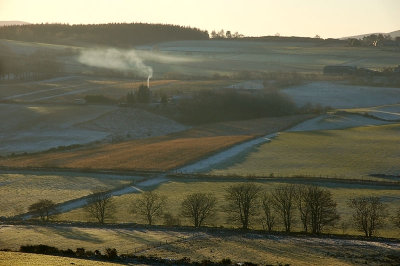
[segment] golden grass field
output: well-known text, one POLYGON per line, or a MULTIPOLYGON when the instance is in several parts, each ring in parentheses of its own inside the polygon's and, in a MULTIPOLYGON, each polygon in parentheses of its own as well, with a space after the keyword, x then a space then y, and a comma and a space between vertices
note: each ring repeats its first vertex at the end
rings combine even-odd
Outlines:
MULTIPOLYGON (((210 259, 214 261, 220 261, 225 258, 229 258, 235 262, 241 262, 248 261, 262 265, 279 265, 279 263, 285 264, 296 265, 358 265, 366 263, 373 265, 390 265, 390 263, 375 262, 377 259, 384 260, 387 254, 395 254, 400 251, 398 247, 392 250, 385 248, 385 243, 380 248, 380 243, 367 244, 360 241, 323 239, 313 238, 267 236, 249 233, 240 235, 229 235, 207 234, 201 235, 196 239, 189 241, 175 243, 146 251, 142 254, 173 258, 178 258, 184 255, 189 257, 193 260, 200 261, 204 259, 210 259)), ((395 259, 390 260, 392 265, 396 265, 395 259)))
POLYGON ((215 151, 252 138, 251 134, 239 136, 222 136, 198 138, 190 138, 168 139, 163 137, 149 140, 138 140, 130 141, 98 147, 66 152, 52 152, 3 160, 0 162, 3 166, 18 167, 35 167, 89 169, 97 169, 102 170, 106 169, 121 170, 164 170, 171 169, 194 160, 215 151))
POLYGON ((104 254, 105 248, 116 248, 119 253, 133 253, 151 245, 168 242, 173 242, 189 236, 191 234, 177 231, 151 229, 138 229, 130 228, 124 229, 79 227, 75 226, 38 226, 32 225, 28 226, 20 225, 5 225, 0 228, 0 233, 2 237, 0 243, 1 248, 7 248, 13 250, 18 250, 21 245, 28 245, 41 244, 53 246, 61 249, 65 249, 69 248, 73 250, 82 247, 89 251, 99 250, 104 254))
POLYGON ((59 203, 88 195, 95 189, 110 189, 132 182, 128 180, 102 178, 98 178, 82 175, 75 175, 69 174, 61 175, 53 174, 41 175, 29 174, 0 174, 0 192, 2 204, 0 206, 0 216, 11 216, 26 212, 29 205, 41 199, 48 199, 53 201, 59 203))
POLYGON ((298 175, 332 177, 345 178, 368 179, 370 174, 379 174, 400 175, 400 124, 391 124, 393 125, 371 126, 339 130, 300 132, 283 132, 271 142, 260 146, 255 151, 237 159, 224 169, 213 170, 211 174, 228 175, 232 174, 245 175, 267 176, 271 175, 288 177, 298 175))
POLYGON ((0 266, 37 266, 50 265, 65 266, 69 265, 84 266, 95 266, 99 265, 110 266, 117 266, 122 264, 111 263, 109 262, 94 261, 74 258, 46 255, 34 254, 15 252, 8 252, 0 251, 0 266))
MULTIPOLYGON (((400 247, 398 243, 390 242, 377 242, 347 239, 303 237, 276 235, 265 235, 255 232, 243 233, 215 232, 194 232, 189 230, 161 229, 148 229, 86 228, 59 226, 48 227, 44 226, 14 226, 0 227, 0 232, 4 241, 1 246, 17 250, 21 244, 40 243, 54 246, 63 249, 81 247, 90 250, 99 249, 103 254, 106 247, 116 248, 119 254, 133 253, 137 255, 154 256, 163 258, 180 259, 187 256, 193 261, 200 261, 207 259, 214 261, 220 261, 225 258, 230 258, 234 263, 248 261, 262 265, 266 263, 275 265, 279 263, 294 265, 359 265, 367 262, 372 265, 396 265, 393 255, 398 254, 400 247)), ((30 260, 36 264, 36 260, 47 258, 52 262, 51 257, 25 254, 0 253, 0 265, 11 265, 9 264, 1 264, 2 260, 14 262, 30 260)), ((67 258, 58 258, 61 262, 66 261, 79 263, 79 260, 67 258)))
MULTIPOLYGON (((162 184, 153 190, 168 198, 166 211, 180 218, 183 225, 191 225, 189 221, 180 216, 180 205, 185 196, 189 194, 201 191, 214 194, 217 198, 217 212, 215 216, 207 222, 207 225, 216 227, 221 226, 229 228, 239 226, 229 221, 227 216, 223 211, 225 200, 224 196, 226 188, 237 183, 232 181, 218 181, 202 182, 198 180, 194 181, 172 181, 162 184)), ((393 211, 400 208, 400 199, 399 190, 389 187, 350 185, 352 184, 337 184, 327 183, 320 186, 327 188, 332 192, 334 200, 338 203, 337 209, 342 219, 333 227, 327 227, 325 232, 341 234, 363 235, 352 228, 352 210, 347 206, 349 199, 360 196, 376 196, 381 197, 388 208, 389 215, 395 212, 393 211)), ((113 197, 115 209, 114 217, 106 222, 129 223, 135 222, 144 224, 147 222, 141 217, 132 213, 132 206, 134 201, 140 194, 127 194, 117 197, 113 197)), ((84 209, 77 209, 72 211, 55 216, 53 219, 63 221, 94 221, 86 212, 84 209)), ((400 238, 400 231, 394 228, 389 216, 385 227, 378 231, 378 236, 400 238)), ((268 192, 280 185, 285 184, 274 181, 258 183, 264 191, 268 192)), ((261 220, 261 216, 257 216, 251 226, 255 229, 262 229, 261 220)), ((298 217, 295 218, 294 231, 301 231, 302 229, 298 217)), ((163 218, 155 220, 156 224, 163 224, 163 218)), ((275 230, 283 231, 283 227, 279 226, 279 222, 275 230)))
POLYGON ((56 168, 91 169, 102 170, 106 169, 119 170, 166 170, 178 167, 199 159, 209 154, 255 137, 255 136, 275 132, 281 130, 298 123, 310 116, 304 115, 287 117, 259 119, 247 121, 215 124, 192 129, 186 131, 165 136, 138 140, 127 141, 114 144, 105 144, 98 146, 85 148, 72 151, 56 152, 52 152, 7 158, 0 159, 0 166, 14 167, 18 168, 31 167, 56 168), (258 123, 259 127, 252 127, 258 123))

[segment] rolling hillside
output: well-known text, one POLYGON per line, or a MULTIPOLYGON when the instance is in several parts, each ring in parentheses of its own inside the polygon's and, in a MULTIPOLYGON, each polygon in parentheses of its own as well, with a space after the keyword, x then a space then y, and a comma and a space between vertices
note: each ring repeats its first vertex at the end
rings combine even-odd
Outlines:
POLYGON ((381 32, 373 33, 361 34, 359 35, 344 37, 340 39, 347 39, 352 38, 361 39, 366 36, 373 34, 379 34, 390 35, 393 39, 397 37, 400 37, 400 30, 396 30, 398 31, 394 31, 386 33, 381 32))

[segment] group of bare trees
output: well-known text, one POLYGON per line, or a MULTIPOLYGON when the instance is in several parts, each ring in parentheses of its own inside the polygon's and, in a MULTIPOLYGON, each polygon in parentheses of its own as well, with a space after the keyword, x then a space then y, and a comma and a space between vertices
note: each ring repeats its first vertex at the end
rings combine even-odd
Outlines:
POLYGON ((210 37, 214 39, 237 39, 246 37, 244 35, 237 32, 232 33, 232 32, 228 30, 228 31, 225 32, 222 28, 221 30, 217 32, 218 31, 213 30, 210 34, 210 37))
POLYGON ((263 193, 260 186, 250 183, 242 184, 234 185, 228 188, 226 199, 230 202, 228 210, 235 215, 233 216, 236 221, 239 221, 243 229, 247 229, 251 220, 258 220, 254 218, 261 216, 264 228, 269 231, 273 230, 278 221, 280 222, 286 232, 290 232, 296 216, 297 211, 304 231, 318 234, 322 232, 325 226, 334 224, 339 218, 336 209, 336 203, 333 199, 331 193, 327 190, 317 186, 293 185, 286 185, 277 187, 272 191, 263 193))
POLYGON ((400 44, 400 37, 393 38, 388 34, 370 34, 372 35, 367 35, 362 38, 363 39, 353 38, 348 38, 347 41, 349 46, 357 47, 364 46, 380 47, 385 46, 399 46, 400 44))
MULTIPOLYGON (((315 185, 295 185, 289 184, 279 186, 267 192, 263 190, 261 186, 254 183, 237 183, 226 188, 224 196, 225 202, 218 209, 217 198, 214 194, 200 192, 188 194, 184 197, 180 204, 179 214, 188 220, 195 227, 200 227, 209 222, 215 222, 215 214, 219 211, 226 213, 230 224, 235 223, 245 230, 254 225, 261 223, 265 230, 272 232, 279 224, 287 232, 291 232, 295 223, 299 222, 304 232, 316 234, 322 233, 327 226, 333 225, 340 219, 337 209, 337 204, 329 190, 315 185)), ((360 197, 351 199, 348 203, 353 212, 353 225, 368 237, 376 235, 376 231, 383 226, 388 214, 386 207, 378 197, 360 197)), ((179 218, 174 217, 171 213, 166 212, 167 198, 154 191, 147 191, 142 193, 136 198, 131 206, 131 212, 140 216, 150 225, 154 224, 157 219, 164 218, 164 223, 168 225, 180 225, 179 218)), ((112 218, 115 213, 116 207, 111 194, 106 191, 95 191, 87 199, 88 204, 85 208, 90 217, 101 223, 112 218)), ((48 221, 50 215, 54 213, 55 203, 49 200, 40 200, 29 207, 30 211, 37 214, 44 221, 48 221)), ((400 228, 400 207, 392 218, 395 225, 400 228)))
MULTIPOLYGON (((227 187, 225 196, 226 203, 222 207, 222 211, 226 213, 230 223, 238 224, 241 228, 246 230, 253 224, 260 221, 260 217, 262 217, 261 222, 267 231, 272 231, 279 220, 281 222, 286 232, 290 232, 296 215, 295 214, 297 210, 305 232, 309 232, 317 234, 322 232, 325 226, 334 224, 339 218, 336 209, 336 202, 332 199, 332 195, 328 190, 315 186, 286 185, 275 188, 271 193, 263 192, 261 186, 251 183, 241 183, 227 187)), ((186 196, 181 203, 181 215, 189 220, 193 226, 198 227, 204 225, 207 221, 214 217, 217 211, 217 200, 216 196, 210 193, 193 193, 186 196)), ((133 205, 133 212, 142 216, 150 226, 154 221, 154 219, 162 217, 167 202, 165 197, 161 197, 157 192, 143 192, 133 205)))

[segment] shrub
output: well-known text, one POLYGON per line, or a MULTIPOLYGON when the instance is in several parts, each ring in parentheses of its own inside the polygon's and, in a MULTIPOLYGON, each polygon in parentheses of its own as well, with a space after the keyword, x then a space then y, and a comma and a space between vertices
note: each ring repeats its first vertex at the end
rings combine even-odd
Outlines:
POLYGON ((77 257, 84 257, 85 255, 85 249, 83 248, 77 248, 75 253, 77 257))
POLYGON ((220 264, 225 265, 231 265, 232 263, 231 259, 227 258, 225 258, 221 260, 220 263, 220 264))
POLYGON ((118 257, 117 250, 114 248, 106 248, 105 253, 106 258, 110 260, 113 260, 118 257))
POLYGON ((62 255, 65 256, 73 257, 75 256, 75 252, 73 250, 69 249, 65 250, 62 250, 62 255))
POLYGON ((205 259, 201 261, 200 264, 201 265, 214 265, 214 264, 211 260, 207 260, 205 259))
POLYGON ((191 259, 187 257, 184 257, 176 261, 177 264, 190 264, 191 260, 191 259))
POLYGON ((94 252, 92 251, 86 251, 85 254, 86 257, 93 257, 94 256, 94 252))
POLYGON ((29 253, 44 254, 50 255, 53 254, 59 254, 60 252, 60 250, 58 248, 46 245, 39 244, 41 245, 29 245, 21 246, 20 249, 21 252, 29 253))

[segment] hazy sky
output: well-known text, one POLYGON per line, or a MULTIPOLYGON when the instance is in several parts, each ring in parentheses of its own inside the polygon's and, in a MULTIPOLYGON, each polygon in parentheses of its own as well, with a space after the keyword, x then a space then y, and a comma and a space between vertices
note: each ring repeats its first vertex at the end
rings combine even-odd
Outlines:
POLYGON ((380 32, 388 32, 400 29, 400 0, 0 0, 0 21, 17 20, 35 23, 57 22, 62 23, 78 24, 118 22, 140 22, 176 24, 201 28, 209 31, 223 29, 254 36, 271 35, 278 33, 284 36, 314 36, 318 34, 325 38, 330 37, 340 37, 365 33, 380 32))

